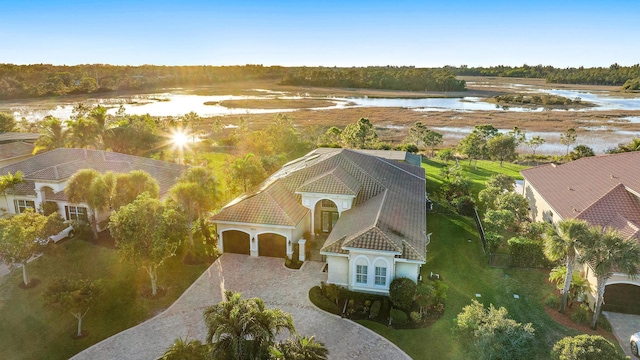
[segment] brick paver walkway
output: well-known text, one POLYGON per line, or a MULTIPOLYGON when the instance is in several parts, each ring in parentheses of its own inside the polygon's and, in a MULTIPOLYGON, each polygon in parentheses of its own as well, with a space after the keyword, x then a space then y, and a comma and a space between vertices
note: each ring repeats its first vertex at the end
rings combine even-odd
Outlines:
POLYGON ((222 300, 222 291, 225 289, 242 292, 243 297, 261 297, 269 307, 277 307, 292 314, 297 331, 303 335, 315 335, 317 340, 325 343, 332 359, 410 359, 407 355, 389 341, 373 332, 353 322, 327 313, 316 308, 308 299, 308 290, 322 281, 326 281, 326 273, 320 272, 324 263, 307 261, 299 271, 284 268, 282 259, 262 257, 254 258, 244 255, 224 254, 165 312, 137 326, 124 331, 109 338, 76 355, 71 359, 157 359, 179 336, 204 341, 206 334, 202 313, 205 308, 222 300))

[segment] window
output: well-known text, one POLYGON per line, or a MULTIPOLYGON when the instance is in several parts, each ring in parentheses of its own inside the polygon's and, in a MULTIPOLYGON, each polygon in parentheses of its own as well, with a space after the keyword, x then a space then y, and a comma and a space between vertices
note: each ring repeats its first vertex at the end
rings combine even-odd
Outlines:
POLYGON ((324 208, 337 208, 336 204, 332 201, 327 199, 323 199, 321 205, 324 208))
POLYGON ((356 268, 356 283, 362 284, 366 284, 367 282, 367 265, 357 265, 356 268))
POLYGON ((386 284, 386 272, 387 268, 385 267, 375 267, 375 285, 385 286, 386 284))
POLYGON ((65 212, 67 221, 68 220, 72 220, 87 221, 87 210, 85 207, 69 206, 65 206, 65 212))
POLYGON ((14 200, 15 209, 17 214, 23 213, 27 208, 31 208, 35 210, 35 205, 34 201, 26 200, 14 200))

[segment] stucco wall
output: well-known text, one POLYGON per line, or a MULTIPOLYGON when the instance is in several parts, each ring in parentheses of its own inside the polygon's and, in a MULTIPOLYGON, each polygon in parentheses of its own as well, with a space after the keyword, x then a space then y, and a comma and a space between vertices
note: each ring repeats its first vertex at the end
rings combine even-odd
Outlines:
MULTIPOLYGON (((592 310, 595 308, 595 302, 597 294, 597 280, 592 269, 588 265, 584 264, 582 269, 584 274, 585 274, 590 286, 589 291, 587 291, 587 300, 592 310)), ((635 285, 640 286, 640 278, 632 279, 628 276, 624 274, 618 273, 614 273, 614 275, 607 281, 607 285, 614 284, 631 284, 635 285)), ((606 287, 605 289, 605 295, 606 293, 606 287)))
POLYGON ((328 277, 327 282, 333 284, 344 286, 348 286, 349 263, 349 259, 347 257, 337 256, 327 256, 326 259, 328 266, 328 277))
POLYGON ((349 266, 349 288, 356 291, 388 293, 389 285, 395 276, 394 254, 379 254, 368 252, 360 252, 353 250, 350 251, 349 266), (386 281, 385 285, 375 285, 375 266, 381 266, 386 267, 386 281), (356 269, 357 265, 367 265, 367 284, 356 283, 356 269))
POLYGON ((395 266, 396 266, 395 277, 400 278, 404 277, 412 280, 417 283, 419 275, 420 268, 420 264, 413 263, 397 262, 395 266))
POLYGON ((525 180, 523 190, 523 196, 529 201, 531 210, 531 216, 534 221, 538 221, 551 222, 555 223, 561 220, 560 216, 554 211, 551 207, 538 192, 538 191, 525 180))

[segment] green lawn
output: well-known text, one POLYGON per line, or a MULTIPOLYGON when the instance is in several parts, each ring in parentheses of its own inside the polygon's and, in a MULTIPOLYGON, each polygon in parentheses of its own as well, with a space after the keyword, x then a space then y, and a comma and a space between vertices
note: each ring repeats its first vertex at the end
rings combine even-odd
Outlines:
POLYGON ((503 306, 508 309, 510 316, 517 321, 525 323, 531 322, 536 330, 534 353, 531 358, 542 359, 547 358, 554 343, 565 336, 576 335, 577 333, 560 325, 548 316, 544 309, 543 300, 552 293, 553 287, 545 282, 548 272, 539 270, 504 269, 492 268, 487 265, 487 258, 483 253, 473 220, 459 216, 431 214, 427 217, 428 231, 433 233, 428 249, 428 259, 422 270, 423 277, 427 277, 431 271, 438 273, 449 286, 445 312, 442 318, 432 326, 426 328, 413 330, 391 330, 381 324, 369 321, 359 321, 364 325, 388 338, 415 359, 462 359, 466 358, 460 343, 452 334, 453 318, 474 298, 487 305, 491 303, 498 307, 503 306), (521 299, 514 299, 513 294, 518 294, 521 299), (476 298, 475 294, 481 294, 481 298, 476 298))
POLYGON ((139 293, 151 286, 147 274, 127 263, 120 262, 116 250, 100 247, 79 239, 73 239, 57 244, 53 244, 44 256, 31 262, 27 268, 31 278, 41 279, 40 286, 26 290, 17 287, 22 278, 20 269, 0 279, 0 341, 1 357, 8 359, 66 359, 97 342, 147 319, 167 308, 209 265, 186 266, 182 263, 181 256, 170 258, 159 270, 158 285, 167 289, 166 295, 158 300, 146 300, 139 293), (105 290, 96 305, 91 308, 83 322, 83 330, 90 334, 79 341, 71 338, 76 333, 77 320, 68 313, 64 313, 45 308, 43 304, 43 294, 49 284, 58 276, 76 276, 102 280, 105 290))
MULTIPOLYGON (((487 306, 491 303, 498 307, 503 306, 508 309, 510 316, 517 321, 525 323, 531 322, 536 330, 533 358, 548 358, 551 348, 555 342, 565 336, 578 334, 574 331, 560 325, 548 316, 544 309, 544 301, 552 292, 554 287, 545 282, 549 272, 542 270, 503 269, 489 267, 487 257, 483 253, 475 225, 472 219, 454 215, 429 214, 427 218, 427 231, 432 232, 431 241, 427 248, 427 262, 422 269, 422 275, 426 278, 431 272, 438 273, 449 286, 445 312, 442 318, 430 327, 414 330, 391 330, 381 324, 369 321, 361 321, 361 323, 388 338, 415 359, 467 359, 459 342, 452 333, 453 321, 457 314, 475 298, 487 306), (514 299, 514 294, 520 295, 520 299, 514 299), (481 298, 476 298, 476 294, 480 294, 481 298)), ((464 174, 472 181, 472 192, 476 195, 485 185, 490 176, 499 173, 507 174, 517 179, 523 179, 518 172, 526 167, 505 162, 501 168, 497 162, 478 161, 477 170, 467 160, 460 162, 464 174)), ((439 170, 446 166, 443 162, 436 160, 427 160, 422 164, 427 174, 427 192, 434 194, 443 182, 439 170)))

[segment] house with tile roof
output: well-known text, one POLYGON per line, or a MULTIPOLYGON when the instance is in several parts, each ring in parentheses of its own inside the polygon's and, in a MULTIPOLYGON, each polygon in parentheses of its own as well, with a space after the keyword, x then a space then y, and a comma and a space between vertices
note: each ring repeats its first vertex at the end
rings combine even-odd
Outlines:
MULTIPOLYGON (((27 208, 39 209, 43 204, 48 202, 57 204, 59 213, 67 220, 77 220, 87 217, 88 206, 82 203, 76 204, 68 201, 64 191, 68 179, 80 169, 94 169, 102 173, 109 171, 117 173, 127 173, 133 170, 142 170, 148 173, 159 182, 161 198, 169 189, 186 168, 182 165, 130 155, 98 150, 66 148, 60 148, 36 155, 27 159, 0 168, 0 174, 15 173, 20 170, 24 175, 25 182, 17 185, 14 189, 8 190, 6 196, 0 197, 0 212, 7 214, 19 214, 27 208)), ((98 221, 104 220, 109 216, 109 212, 97 213, 98 221)))
POLYGON ((16 142, 0 143, 0 168, 26 159, 31 157, 34 149, 34 144, 18 141, 16 142))
MULTIPOLYGON (((623 153, 584 158, 561 165, 549 164, 527 169, 521 172, 524 178, 523 194, 529 201, 533 220, 554 223, 569 219, 579 219, 587 221, 590 225, 615 228, 621 235, 640 241, 640 152, 623 153)), ((610 311, 640 313, 640 279, 632 279, 622 273, 616 273, 607 283, 603 308, 610 311)), ((587 264, 583 269, 591 285, 592 290, 589 299, 592 304, 596 288, 592 268, 587 264)))
POLYGON ((373 154, 356 150, 319 148, 287 164, 261 184, 257 190, 233 201, 211 218, 218 225, 219 249, 225 252, 243 253, 253 256, 275 256, 291 258, 295 244, 299 244, 301 256, 307 240, 324 241, 319 253, 326 259, 329 283, 345 286, 352 290, 388 294, 390 281, 398 277, 407 277, 417 282, 421 266, 426 262, 426 182, 424 169, 405 161, 406 157, 393 153, 386 157, 384 151, 373 154))

